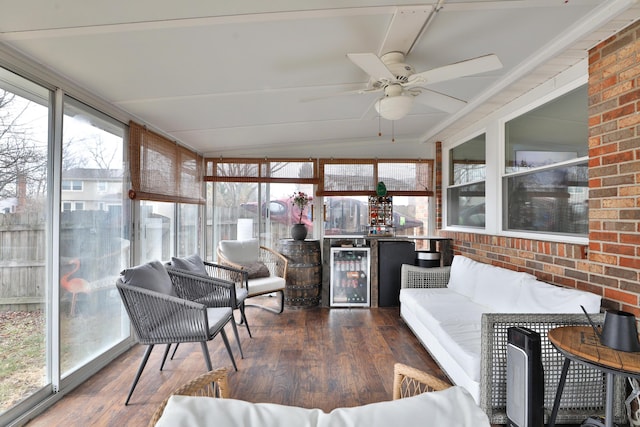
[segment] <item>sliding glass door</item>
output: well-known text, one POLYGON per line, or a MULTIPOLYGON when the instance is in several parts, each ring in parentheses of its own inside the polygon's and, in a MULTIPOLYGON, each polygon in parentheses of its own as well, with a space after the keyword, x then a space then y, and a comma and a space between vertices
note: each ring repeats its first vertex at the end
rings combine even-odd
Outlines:
POLYGON ((126 126, 75 100, 0 68, 0 425, 6 425, 19 419, 49 397, 61 395, 91 375, 128 347, 130 328, 115 285, 119 272, 130 264, 129 206, 122 193, 127 180, 123 173, 126 126))
POLYGON ((52 95, 50 91, 0 68, 0 350, 0 425, 4 417, 11 417, 12 408, 19 404, 26 405, 32 395, 46 389, 51 383, 50 361, 46 352, 49 337, 47 319, 52 306, 47 284, 48 273, 47 260, 50 256, 46 239, 51 232, 51 225, 47 218, 47 197, 50 177, 48 169, 49 111, 52 95))
POLYGON ((60 262, 60 344, 61 372, 63 378, 114 345, 129 336, 128 319, 115 286, 119 272, 128 265, 130 242, 124 234, 123 195, 123 166, 124 126, 80 103, 67 97, 64 104, 61 189, 60 238, 59 246, 60 262))

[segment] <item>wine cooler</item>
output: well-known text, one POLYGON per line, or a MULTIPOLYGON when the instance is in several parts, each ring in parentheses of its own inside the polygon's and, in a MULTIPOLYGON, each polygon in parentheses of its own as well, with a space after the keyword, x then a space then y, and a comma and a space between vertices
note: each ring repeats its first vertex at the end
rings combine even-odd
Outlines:
POLYGON ((341 248, 333 247, 331 251, 330 306, 335 307, 370 307, 370 248, 341 248))

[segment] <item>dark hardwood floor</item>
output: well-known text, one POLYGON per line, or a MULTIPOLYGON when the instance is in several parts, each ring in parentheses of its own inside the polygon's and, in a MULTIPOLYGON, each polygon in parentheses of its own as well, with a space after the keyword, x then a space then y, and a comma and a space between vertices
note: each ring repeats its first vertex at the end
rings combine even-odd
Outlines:
MULTIPOLYGON (((221 338, 217 337, 209 344, 213 367, 228 367, 231 397, 254 402, 269 402, 306 407, 316 407, 326 411, 339 407, 347 407, 392 399, 393 363, 402 362, 446 379, 433 360, 400 318, 398 308, 346 309, 315 308, 287 309, 280 316, 257 308, 246 308, 254 338, 250 339, 244 327, 239 327, 245 358, 240 359, 231 327, 226 326, 239 370, 234 372, 221 338)), ((199 344, 183 344, 173 360, 167 362, 163 371, 158 371, 163 347, 155 348, 128 406, 124 406, 124 401, 144 350, 144 346, 136 346, 66 396, 45 412, 29 423, 29 427, 50 426, 145 426, 158 405, 175 389, 206 370, 199 344)), ((274 304, 274 298, 265 297, 266 304, 274 304)))

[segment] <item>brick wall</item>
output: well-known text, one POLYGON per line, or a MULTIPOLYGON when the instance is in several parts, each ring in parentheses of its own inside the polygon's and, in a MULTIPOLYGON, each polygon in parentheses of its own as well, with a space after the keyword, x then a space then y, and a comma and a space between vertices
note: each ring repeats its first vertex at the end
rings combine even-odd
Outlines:
POLYGON ((586 246, 470 233, 444 232, 439 233, 454 239, 454 252, 480 261, 536 275, 541 280, 559 285, 583 289, 602 295, 604 307, 626 310, 640 316, 639 298, 640 294, 640 23, 636 23, 595 47, 589 53, 589 246, 586 246))

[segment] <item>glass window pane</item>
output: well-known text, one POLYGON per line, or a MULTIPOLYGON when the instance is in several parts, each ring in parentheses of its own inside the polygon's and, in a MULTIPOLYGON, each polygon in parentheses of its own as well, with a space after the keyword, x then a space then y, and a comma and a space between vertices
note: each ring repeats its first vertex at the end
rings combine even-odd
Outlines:
POLYGON ((140 201, 140 252, 141 262, 160 261, 168 261, 174 255, 175 217, 175 204, 170 202, 140 201))
POLYGON ((181 257, 188 256, 195 253, 198 253, 199 223, 198 221, 199 205, 191 204, 178 204, 178 211, 177 256, 181 257))
POLYGON ((215 193, 208 203, 213 208, 213 228, 212 232, 213 240, 212 252, 214 253, 219 240, 240 240, 249 238, 258 237, 258 230, 261 208, 258 199, 258 183, 219 182, 214 184, 215 193))
MULTIPOLYGON (((324 198, 324 235, 368 235, 369 213, 368 196, 333 196, 324 198)), ((426 234, 428 223, 428 197, 421 197, 393 196, 393 226, 395 235, 415 235, 426 234)))
POLYGON ((584 235, 588 234, 588 167, 586 162, 577 165, 554 168, 505 178, 505 207, 506 229, 511 230, 584 235))
POLYGON ((525 170, 583 157, 588 155, 588 105, 587 84, 505 123, 505 173, 512 173, 525 170))
POLYGON ((345 192, 352 191, 367 191, 374 192, 376 183, 374 181, 374 166, 370 163, 366 164, 350 163, 340 164, 324 164, 324 191, 341 191, 345 192))
POLYGON ((486 141, 485 134, 482 134, 450 150, 450 160, 451 164, 450 173, 450 184, 455 185, 473 182, 483 181, 486 177, 486 141))
POLYGON ((47 169, 50 92, 0 68, 0 240, 3 244, 0 253, 0 358, 0 415, 52 382, 46 354, 47 333, 46 314, 51 307, 47 297, 47 237, 51 232, 50 224, 47 220, 48 173, 47 169))
POLYGON ((401 162, 388 162, 390 163, 378 162, 378 180, 384 182, 386 187, 389 192, 396 191, 423 191, 431 189, 432 174, 431 171, 431 163, 401 162))
POLYGON ((481 182, 450 188, 448 190, 448 211, 447 209, 448 224, 453 225, 473 227, 485 227, 485 183, 481 182))
POLYGON ((63 130, 62 179, 72 182, 71 190, 61 190, 62 210, 60 220, 60 287, 61 370, 63 378, 129 336, 128 319, 114 284, 120 271, 128 265, 130 243, 124 233, 123 202, 123 146, 124 126, 114 122, 97 112, 67 97, 64 106, 63 130), (106 193, 98 191, 98 182, 107 182, 108 188, 106 193))

